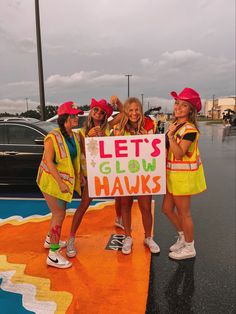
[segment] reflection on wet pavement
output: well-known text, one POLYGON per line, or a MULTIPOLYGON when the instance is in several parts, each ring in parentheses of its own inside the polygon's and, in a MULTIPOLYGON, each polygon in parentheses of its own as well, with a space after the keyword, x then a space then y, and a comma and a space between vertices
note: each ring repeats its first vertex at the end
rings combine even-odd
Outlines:
POLYGON ((200 126, 201 136, 205 136, 211 138, 212 141, 217 141, 220 139, 223 143, 226 139, 226 141, 235 143, 236 139, 236 127, 230 126, 225 126, 217 124, 211 124, 201 123, 200 126))
POLYGON ((168 305, 168 313, 194 313, 192 310, 192 299, 194 292, 194 268, 195 258, 193 259, 185 260, 177 262, 178 266, 176 270, 170 278, 165 294, 168 305))

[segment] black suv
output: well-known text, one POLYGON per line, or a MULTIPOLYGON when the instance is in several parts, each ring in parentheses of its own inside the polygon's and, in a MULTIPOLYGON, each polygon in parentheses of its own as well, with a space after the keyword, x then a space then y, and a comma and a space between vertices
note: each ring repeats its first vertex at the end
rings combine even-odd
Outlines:
POLYGON ((42 157, 43 151, 43 141, 48 132, 55 128, 56 124, 50 122, 42 121, 30 118, 18 118, 11 117, 7 118, 0 118, 0 185, 19 185, 17 184, 25 185, 35 185, 38 167, 42 157))

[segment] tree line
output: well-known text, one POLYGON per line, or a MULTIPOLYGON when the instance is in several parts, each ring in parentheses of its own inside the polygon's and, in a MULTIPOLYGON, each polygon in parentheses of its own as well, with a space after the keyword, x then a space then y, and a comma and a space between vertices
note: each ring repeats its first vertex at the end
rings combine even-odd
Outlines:
MULTIPOLYGON (((6 112, 4 113, 0 113, 0 117, 25 117, 39 119, 40 121, 41 117, 40 110, 40 106, 37 106, 36 110, 29 110, 24 112, 13 114, 8 113, 6 112)), ((48 105, 50 106, 45 106, 45 110, 46 120, 58 114, 57 113, 58 106, 48 105)), ((80 106, 79 108, 85 111, 87 111, 89 110, 89 106, 87 105, 82 105, 84 106, 80 106)))

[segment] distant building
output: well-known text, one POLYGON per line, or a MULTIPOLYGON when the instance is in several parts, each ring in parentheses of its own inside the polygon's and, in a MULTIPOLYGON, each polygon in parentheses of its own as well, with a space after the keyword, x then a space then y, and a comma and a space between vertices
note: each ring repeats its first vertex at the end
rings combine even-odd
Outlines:
POLYGON ((236 112, 236 96, 230 96, 228 97, 214 99, 214 105, 213 103, 213 99, 205 101, 204 115, 208 117, 209 118, 218 119, 222 119, 224 110, 230 109, 236 112))

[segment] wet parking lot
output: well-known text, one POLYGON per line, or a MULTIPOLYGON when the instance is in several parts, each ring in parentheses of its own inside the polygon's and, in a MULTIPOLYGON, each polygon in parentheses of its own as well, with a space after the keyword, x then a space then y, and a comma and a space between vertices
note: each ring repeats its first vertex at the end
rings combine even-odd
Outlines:
POLYGON ((161 212, 161 198, 156 196, 155 236, 161 248, 161 256, 152 256, 149 292, 146 313, 157 313, 164 314, 169 313, 178 314, 200 313, 223 314, 236 312, 235 301, 235 235, 236 214, 235 197, 236 192, 235 181, 235 175, 236 129, 231 128, 229 135, 225 135, 225 130, 222 125, 209 125, 201 122, 200 127, 201 134, 200 143, 200 151, 204 166, 208 190, 202 194, 192 198, 192 214, 195 225, 195 244, 197 255, 195 259, 176 262, 168 259, 168 248, 174 241, 175 232, 170 224, 161 212))

